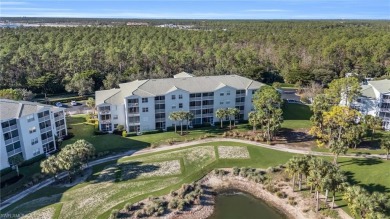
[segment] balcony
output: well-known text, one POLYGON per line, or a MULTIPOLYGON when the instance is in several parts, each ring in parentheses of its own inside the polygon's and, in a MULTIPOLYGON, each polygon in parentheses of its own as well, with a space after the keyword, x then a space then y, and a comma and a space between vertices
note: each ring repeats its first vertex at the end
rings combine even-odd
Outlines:
POLYGON ((382 119, 381 117, 382 121, 386 122, 390 122, 390 117, 382 117, 382 119))
POLYGON ((16 137, 6 140, 5 141, 5 145, 6 145, 19 141, 19 136, 16 136, 16 137))
POLYGON ((102 110, 104 111, 99 111, 99 114, 102 115, 111 114, 111 111, 109 110, 102 110))
POLYGON ((9 152, 7 152, 8 157, 10 157, 21 152, 22 151, 21 148, 16 148, 18 149, 15 149, 9 152))
POLYGON ((237 106, 241 106, 245 105, 245 102, 236 102, 235 105, 237 106))
POLYGON ((139 116, 140 115, 139 111, 137 112, 128 112, 128 115, 129 117, 134 116, 139 116))
POLYGON ((382 99, 382 103, 390 103, 390 99, 382 99))
POLYGON ((64 116, 62 115, 60 116, 59 116, 54 117, 56 122, 57 121, 64 119, 64 116))
POLYGON ((61 126, 57 126, 56 129, 57 131, 65 129, 65 125, 59 125, 61 126))
POLYGON ((384 112, 390 112, 390 108, 379 108, 379 111, 384 112))
POLYGON ((236 98, 243 97, 247 96, 246 95, 245 93, 241 94, 236 94, 236 98))
POLYGON ((164 113, 165 111, 165 109, 159 109, 155 110, 155 113, 164 113))
POLYGON ((164 104, 165 102, 165 100, 155 100, 155 104, 164 104))
POLYGON ((157 118, 156 117, 155 122, 165 122, 165 118, 157 118))
POLYGON ((198 101, 202 100, 202 97, 192 97, 191 96, 190 101, 198 101))
POLYGON ((49 137, 43 140, 42 141, 42 145, 43 145, 52 141, 53 141, 53 137, 49 137))
POLYGON ((17 125, 16 124, 5 128, 3 128, 3 133, 4 133, 15 130, 16 128, 17 130, 17 125))
POLYGON ((205 96, 201 99, 204 100, 213 100, 214 98, 214 96, 205 96))
POLYGON ((41 122, 45 121, 50 120, 50 115, 49 115, 39 118, 38 119, 39 122, 41 122))
POLYGON ((213 117, 214 114, 213 113, 209 113, 207 114, 202 114, 202 118, 207 117, 213 117))
POLYGON ((201 106, 190 106, 190 110, 202 109, 201 108, 203 107, 201 106))
POLYGON ((100 122, 99 120, 100 124, 110 124, 111 122, 111 120, 100 120, 100 122))
POLYGON ((48 127, 41 129, 40 128, 41 133, 45 133, 52 130, 50 125, 49 127, 48 125, 48 127))
POLYGON ((205 109, 206 108, 213 108, 215 106, 212 104, 208 104, 210 105, 203 105, 201 106, 205 109))

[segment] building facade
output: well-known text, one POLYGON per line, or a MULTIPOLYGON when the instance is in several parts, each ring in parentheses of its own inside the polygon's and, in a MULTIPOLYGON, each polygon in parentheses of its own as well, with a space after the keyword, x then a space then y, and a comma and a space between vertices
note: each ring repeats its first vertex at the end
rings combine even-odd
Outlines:
POLYGON ((237 120, 247 120, 248 113, 253 110, 252 99, 253 94, 264 84, 240 76, 234 75, 210 76, 196 77, 187 73, 183 72, 174 76, 174 78, 141 80, 120 84, 118 89, 105 90, 96 92, 96 105, 98 113, 99 125, 99 129, 102 131, 112 132, 118 125, 123 125, 128 132, 140 132, 150 130, 165 129, 174 125, 174 121, 172 121, 168 118, 171 113, 177 111, 185 111, 193 113, 195 117, 191 123, 192 125, 213 124, 220 121, 215 115, 216 110, 222 108, 237 108, 241 111, 237 120))
POLYGON ((0 153, 1 155, 1 164, 0 169, 3 169, 12 166, 13 158, 15 156, 21 156, 25 160, 33 158, 41 154, 49 154, 57 150, 55 137, 61 138, 67 135, 67 129, 64 110, 60 108, 33 102, 21 101, 16 101, 4 99, 0 99, 0 120, 1 126, 0 131, 1 141, 0 139, 1 147, 0 153))
POLYGON ((383 122, 382 123, 383 128, 390 131, 390 80, 386 79, 387 80, 370 81, 362 85, 361 94, 362 94, 357 100, 353 102, 351 106, 356 109, 360 111, 364 115, 370 115, 377 116, 381 118, 383 122))

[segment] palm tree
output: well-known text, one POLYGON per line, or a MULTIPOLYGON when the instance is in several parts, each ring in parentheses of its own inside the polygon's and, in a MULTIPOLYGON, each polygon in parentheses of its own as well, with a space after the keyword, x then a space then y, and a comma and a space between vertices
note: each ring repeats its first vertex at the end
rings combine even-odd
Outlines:
POLYGON ((250 112, 249 112, 248 116, 249 124, 253 126, 253 132, 257 131, 256 130, 256 126, 258 125, 259 121, 258 122, 259 118, 259 117, 256 111, 252 111, 250 112))
POLYGON ((75 156, 76 153, 72 147, 72 145, 69 145, 64 148, 61 151, 57 156, 58 160, 58 165, 61 170, 63 170, 67 171, 70 182, 71 180, 71 174, 73 169, 73 172, 75 168, 78 164, 77 156, 75 156))
POLYGON ((307 179, 308 184, 312 187, 310 188, 314 188, 316 196, 316 210, 318 213, 319 207, 319 192, 322 187, 323 183, 322 181, 322 177, 320 173, 321 172, 316 171, 312 170, 314 171, 310 171, 309 175, 307 179))
POLYGON ((221 126, 221 130, 223 127, 223 120, 227 115, 227 110, 225 109, 220 108, 222 109, 217 109, 216 112, 216 117, 220 119, 221 126))
POLYGON ((228 108, 227 110, 227 114, 229 117, 230 129, 232 129, 232 125, 231 123, 233 119, 234 121, 234 127, 235 125, 235 120, 236 114, 237 116, 240 112, 240 110, 236 108, 228 108))
POLYGON ((299 179, 298 177, 299 184, 299 188, 300 192, 302 189, 302 185, 303 177, 304 175, 306 179, 309 174, 310 166, 310 160, 314 158, 313 157, 312 155, 306 155, 304 156, 299 158, 298 161, 298 169, 299 179))
POLYGON ((181 130, 180 135, 183 135, 183 122, 186 118, 186 115, 187 113, 183 111, 179 111, 178 113, 177 111, 177 118, 180 122, 181 130))
POLYGON ((294 191, 295 185, 295 181, 296 175, 298 172, 299 164, 298 166, 299 160, 299 158, 298 157, 294 157, 288 161, 286 165, 286 171, 290 174, 288 175, 292 176, 293 191, 294 191))
POLYGON ((390 159, 389 158, 390 146, 390 138, 384 138, 386 139, 382 139, 381 142, 381 148, 384 150, 386 150, 386 160, 390 159))
POLYGON ((185 116, 185 118, 187 122, 187 128, 186 132, 188 133, 188 129, 190 121, 192 121, 195 117, 193 113, 189 112, 187 112, 185 116))
MULTIPOLYGON (((328 190, 332 192, 332 202, 331 207, 333 210, 334 206, 335 198, 335 193, 338 192, 343 191, 345 187, 346 189, 347 183, 347 178, 344 173, 344 172, 340 170, 337 166, 333 166, 335 167, 329 172, 323 180, 324 182, 324 187, 328 190)), ((328 196, 326 193, 326 198, 325 202, 327 202, 327 198, 328 196)))
POLYGON ((175 133, 177 133, 177 126, 176 121, 180 120, 179 119, 178 114, 177 112, 171 112, 169 115, 169 119, 173 121, 174 121, 175 129, 175 133))
POLYGON ((347 204, 353 215, 353 216, 357 217, 366 218, 366 214, 369 213, 372 203, 369 197, 370 196, 365 189, 364 189, 359 186, 351 186, 347 187, 343 195, 343 199, 347 202, 347 204))

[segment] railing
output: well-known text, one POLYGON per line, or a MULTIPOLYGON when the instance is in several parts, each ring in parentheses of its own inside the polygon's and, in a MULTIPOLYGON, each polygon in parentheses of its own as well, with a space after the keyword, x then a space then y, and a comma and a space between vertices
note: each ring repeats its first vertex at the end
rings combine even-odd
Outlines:
POLYGON ((190 101, 197 101, 202 100, 202 97, 194 97, 190 98, 190 101))
POLYGON ((53 137, 49 137, 43 140, 42 141, 42 145, 47 143, 53 141, 53 137))
POLYGON ((139 103, 128 103, 128 107, 132 107, 139 106, 139 103))
POLYGON ((236 102, 235 104, 236 106, 240 106, 245 105, 245 102, 236 102))
POLYGON ((3 128, 3 133, 11 131, 17 129, 17 125, 16 124, 5 128, 3 128))
POLYGON ((156 118, 155 121, 158 122, 165 122, 165 118, 156 118))
POLYGON ((241 97, 245 97, 246 96, 245 92, 244 94, 236 94, 236 98, 241 97))
POLYGON ((19 136, 16 136, 16 137, 6 140, 5 141, 5 145, 6 145, 19 141, 19 136))
POLYGON ((381 117, 382 121, 387 121, 385 122, 390 121, 390 117, 382 117, 382 119, 381 117))
POLYGON ((165 109, 159 109, 155 110, 155 113, 164 113, 165 111, 165 109))
POLYGON ((56 128, 57 132, 59 130, 65 129, 65 125, 59 125, 61 126, 57 126, 56 128))
POLYGON ((109 110, 102 110, 104 111, 99 111, 99 114, 103 115, 107 114, 111 114, 111 111, 109 110))
POLYGON ((41 133, 45 133, 52 130, 50 125, 49 127, 48 125, 48 127, 41 129, 40 128, 41 133))
POLYGON ((10 157, 21 152, 22 151, 21 148, 16 148, 18 149, 15 149, 9 152, 7 152, 8 157, 10 157))
POLYGON ((111 122, 111 120, 100 120, 100 123, 103 124, 110 124, 111 122))
POLYGON ((202 117, 213 117, 213 113, 209 113, 207 114, 202 114, 202 117))
POLYGON ((155 100, 155 104, 164 104, 165 102, 165 100, 155 100))
POLYGON ((128 112, 128 115, 131 116, 139 115, 140 114, 139 110, 138 112, 128 112))
POLYGON ((214 98, 214 96, 204 96, 202 100, 213 100, 214 98))
POLYGON ((40 122, 41 122, 45 121, 50 120, 50 115, 49 115, 42 117, 37 120, 40 122))
POLYGON ((390 112, 390 108, 379 108, 379 111, 384 112, 390 112))
POLYGON ((214 105, 213 104, 210 104, 206 105, 202 105, 203 108, 213 108, 214 105))
POLYGON ((390 103, 390 99, 382 99, 382 103, 390 103))
POLYGON ((63 114, 62 116, 59 116, 55 117, 55 121, 58 121, 64 119, 64 118, 63 114))
POLYGON ((190 106, 190 110, 199 109, 203 108, 201 107, 203 106, 190 106))

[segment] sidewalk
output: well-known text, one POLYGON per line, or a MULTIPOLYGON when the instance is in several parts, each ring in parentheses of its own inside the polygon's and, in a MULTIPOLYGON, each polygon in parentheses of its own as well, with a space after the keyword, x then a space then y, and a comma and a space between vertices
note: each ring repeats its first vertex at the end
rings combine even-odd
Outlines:
MULTIPOLYGON (((89 163, 89 167, 93 167, 93 166, 117 159, 126 156, 134 156, 151 153, 169 150, 187 147, 199 144, 207 143, 212 142, 218 142, 225 141, 249 144, 261 147, 280 151, 293 153, 298 154, 307 154, 321 156, 333 156, 333 154, 324 152, 314 152, 304 148, 299 149, 297 148, 292 148, 282 144, 273 145, 269 145, 262 143, 246 140, 227 138, 211 138, 207 139, 199 140, 173 145, 163 145, 156 148, 146 148, 138 151, 132 150, 97 160, 92 161, 89 163)), ((48 186, 54 182, 54 178, 49 178, 23 191, 4 201, 0 205, 0 210, 1 210, 16 202, 30 194, 35 192, 44 187, 48 186)), ((371 158, 386 159, 386 155, 363 155, 359 156, 350 154, 348 155, 341 155, 338 157, 355 158, 371 158)), ((65 172, 58 174, 58 179, 61 179, 67 176, 65 172)))

